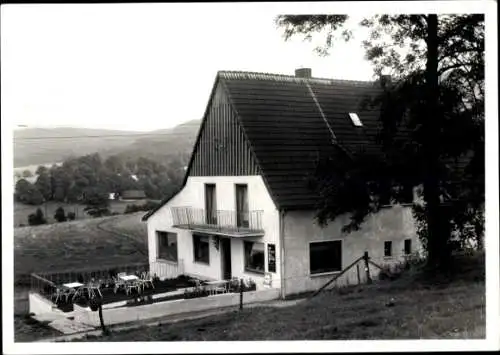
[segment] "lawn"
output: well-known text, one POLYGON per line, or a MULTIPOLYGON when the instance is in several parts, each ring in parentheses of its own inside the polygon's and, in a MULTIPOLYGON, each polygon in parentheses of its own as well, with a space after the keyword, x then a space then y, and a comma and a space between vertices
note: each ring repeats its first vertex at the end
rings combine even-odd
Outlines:
POLYGON ((124 331, 114 331, 109 336, 89 337, 82 341, 176 341, 265 340, 301 340, 398 339, 485 338, 485 303, 484 258, 477 258, 470 262, 460 271, 463 277, 458 280, 436 283, 423 280, 416 275, 409 273, 395 281, 381 281, 374 284, 324 292, 316 297, 293 306, 278 308, 265 307, 247 308, 240 312, 234 311, 205 318, 169 324, 167 318, 163 324, 124 331))

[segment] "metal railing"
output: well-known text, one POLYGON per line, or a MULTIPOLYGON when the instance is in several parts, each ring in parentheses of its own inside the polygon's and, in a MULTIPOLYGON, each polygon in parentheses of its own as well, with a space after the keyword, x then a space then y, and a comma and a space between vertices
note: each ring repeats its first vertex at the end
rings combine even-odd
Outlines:
POLYGON ((177 226, 191 228, 201 228, 220 231, 251 232, 263 232, 262 221, 262 217, 263 211, 259 210, 253 211, 219 210, 210 212, 204 209, 187 207, 172 207, 171 211, 174 225, 177 226))
POLYGON ((85 284, 92 280, 99 281, 109 280, 118 273, 123 272, 128 274, 139 273, 146 271, 149 271, 149 263, 132 263, 134 264, 108 266, 104 266, 99 268, 87 268, 68 270, 33 273, 30 276, 30 290, 50 299, 56 294, 57 288, 66 283, 78 282, 85 284))

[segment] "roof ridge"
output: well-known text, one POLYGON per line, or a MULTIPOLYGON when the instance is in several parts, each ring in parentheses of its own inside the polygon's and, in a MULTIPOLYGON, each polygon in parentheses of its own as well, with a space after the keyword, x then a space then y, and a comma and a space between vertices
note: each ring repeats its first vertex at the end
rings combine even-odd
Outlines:
POLYGON ((376 81, 368 81, 347 79, 329 78, 323 78, 317 77, 307 78, 297 77, 293 75, 279 74, 262 72, 240 71, 224 70, 220 70, 216 73, 220 76, 224 78, 238 78, 239 75, 241 79, 242 78, 250 78, 262 80, 282 80, 300 82, 312 82, 316 81, 318 82, 337 83, 341 84, 344 83, 359 84, 361 85, 372 84, 372 85, 376 83, 376 81))

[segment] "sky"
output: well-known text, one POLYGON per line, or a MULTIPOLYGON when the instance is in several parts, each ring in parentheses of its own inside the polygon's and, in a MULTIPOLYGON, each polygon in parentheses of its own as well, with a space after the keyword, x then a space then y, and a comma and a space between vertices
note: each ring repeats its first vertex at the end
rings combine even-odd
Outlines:
POLYGON ((265 7, 249 4, 221 4, 204 5, 198 4, 115 4, 13 5, 2 7, 1 27, 2 103, 2 120, 6 120, 14 126, 70 126, 145 131, 168 128, 189 120, 202 118, 215 77, 218 70, 239 70, 293 75, 296 68, 311 67, 313 76, 342 79, 372 80, 371 64, 365 60, 360 35, 349 43, 337 42, 329 57, 319 57, 313 50, 315 43, 304 42, 300 37, 286 43, 274 22, 275 16, 287 10, 278 6, 265 7))

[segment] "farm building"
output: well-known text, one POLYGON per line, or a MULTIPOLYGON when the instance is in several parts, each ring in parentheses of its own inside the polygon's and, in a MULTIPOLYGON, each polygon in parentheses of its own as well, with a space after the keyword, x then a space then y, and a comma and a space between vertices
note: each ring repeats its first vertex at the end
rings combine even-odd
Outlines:
POLYGON ((120 198, 123 200, 138 200, 145 199, 146 197, 145 192, 142 190, 125 190, 127 191, 123 191, 120 195, 120 198))
MULTIPOLYGON (((310 68, 296 70, 295 76, 241 72, 222 71, 217 74, 182 187, 178 193, 144 216, 148 229, 150 269, 162 278, 172 277, 181 269, 186 274, 208 279, 227 279, 233 277, 253 278, 259 288, 279 288, 282 296, 317 289, 367 251, 374 260, 391 263, 419 248, 410 208, 405 205, 388 206, 367 219, 360 230, 346 234, 341 231, 350 216, 342 216, 322 228, 315 220, 315 203, 319 195, 307 182, 315 170, 317 158, 336 149, 351 150, 360 146, 376 149, 373 133, 378 119, 378 111, 360 108, 365 95, 375 95, 380 90, 379 83, 312 78, 310 68)), ((357 277, 349 271, 342 280, 349 283, 357 277)))

